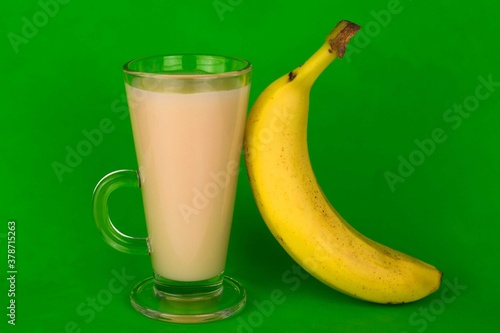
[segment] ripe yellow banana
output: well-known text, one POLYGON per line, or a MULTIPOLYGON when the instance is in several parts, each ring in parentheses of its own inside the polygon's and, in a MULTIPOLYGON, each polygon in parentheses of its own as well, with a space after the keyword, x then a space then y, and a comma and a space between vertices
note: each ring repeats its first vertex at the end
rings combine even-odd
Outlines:
POLYGON ((364 236, 351 227, 332 206, 324 195, 317 181, 310 163, 307 144, 307 125, 310 90, 314 82, 324 69, 336 58, 344 55, 347 43, 360 27, 348 21, 341 21, 327 37, 325 43, 304 64, 275 81, 264 90, 253 105, 247 121, 244 145, 246 165, 253 193, 262 216, 273 235, 296 262, 317 279, 337 290, 354 297, 373 302, 394 304, 415 301, 437 290, 440 285, 442 273, 433 266, 407 255, 380 244, 364 236))

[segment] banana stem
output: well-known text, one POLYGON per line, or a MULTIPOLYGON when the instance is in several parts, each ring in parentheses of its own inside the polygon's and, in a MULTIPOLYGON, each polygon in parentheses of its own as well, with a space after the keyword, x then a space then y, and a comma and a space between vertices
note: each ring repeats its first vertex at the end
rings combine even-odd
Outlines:
POLYGON ((300 80, 305 84, 311 86, 319 76, 326 68, 330 63, 338 57, 341 58, 345 55, 346 46, 351 38, 353 37, 360 28, 360 26, 351 22, 342 19, 334 28, 327 37, 325 43, 299 68, 289 74, 290 81, 296 78, 300 80))

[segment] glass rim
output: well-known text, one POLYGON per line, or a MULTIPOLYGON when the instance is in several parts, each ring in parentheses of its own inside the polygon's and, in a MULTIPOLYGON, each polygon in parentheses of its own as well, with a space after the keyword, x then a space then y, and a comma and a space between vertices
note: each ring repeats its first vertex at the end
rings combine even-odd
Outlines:
POLYGON ((166 78, 173 79, 214 78, 219 78, 234 77, 244 75, 253 70, 252 66, 250 62, 242 58, 215 54, 179 53, 181 54, 162 54, 150 56, 137 57, 125 63, 122 68, 124 73, 144 77, 166 78), (145 71, 131 69, 130 65, 138 61, 162 57, 178 57, 181 56, 192 56, 215 57, 223 58, 241 62, 244 66, 241 69, 218 73, 194 74, 170 73, 172 74, 160 73, 156 73, 145 71))

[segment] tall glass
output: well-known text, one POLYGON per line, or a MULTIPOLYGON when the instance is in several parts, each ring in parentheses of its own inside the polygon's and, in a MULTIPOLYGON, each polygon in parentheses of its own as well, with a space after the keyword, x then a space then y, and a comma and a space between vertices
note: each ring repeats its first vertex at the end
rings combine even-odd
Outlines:
POLYGON ((166 321, 192 323, 223 319, 237 312, 245 305, 246 291, 236 280, 224 275, 225 264, 232 219, 252 70, 250 63, 238 58, 209 55, 169 55, 141 58, 124 64, 124 77, 139 170, 119 170, 106 175, 96 186, 93 196, 93 213, 96 224, 108 244, 121 252, 150 254, 154 275, 135 286, 131 293, 131 302, 135 309, 149 317, 166 321), (108 197, 115 189, 126 186, 140 187, 142 191, 148 238, 139 238, 126 235, 115 228, 108 214, 108 197))

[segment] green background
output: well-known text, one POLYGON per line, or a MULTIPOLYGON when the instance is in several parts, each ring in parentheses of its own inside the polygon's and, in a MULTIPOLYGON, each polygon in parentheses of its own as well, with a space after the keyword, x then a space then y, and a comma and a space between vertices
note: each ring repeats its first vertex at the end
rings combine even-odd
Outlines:
MULTIPOLYGON (((498 3, 492 0, 464 1, 319 1, 253 1, 249 0, 191 1, 148 0, 111 2, 73 0, 47 7, 35 0, 4 3, 1 13, 0 62, 2 66, 1 95, 2 188, 0 197, 1 301, 1 331, 36 332, 362 332, 498 332, 499 265, 500 172, 500 86, 484 86, 480 78, 500 83, 498 3), (257 211, 242 164, 226 272, 243 283, 248 293, 248 305, 238 316, 215 323, 187 326, 153 321, 133 311, 128 299, 131 286, 151 274, 149 258, 119 253, 103 242, 93 223, 90 205, 92 190, 100 178, 113 170, 137 167, 129 119, 127 115, 121 65, 135 57, 168 53, 207 53, 231 55, 248 59, 254 67, 250 104, 270 82, 301 64, 322 42, 325 35, 343 18, 363 25, 343 60, 335 61, 318 80, 312 91, 309 130, 310 154, 318 179, 330 201, 353 226, 370 237, 433 264, 444 272, 443 289, 420 301, 402 306, 377 305, 349 298, 304 275, 272 237, 257 211), (68 148, 75 149, 85 138, 84 132, 97 128, 103 119, 109 119, 113 126, 82 160, 58 178, 52 163, 65 163, 68 148), (16 327, 7 324, 7 221, 16 221, 16 327), (109 284, 115 274, 125 271, 129 279, 110 293, 109 284), (431 148, 432 132, 441 129, 447 139, 431 148), (392 185, 386 180, 387 171, 398 175, 398 166, 404 174, 392 185), (272 291, 282 293, 281 303, 270 305, 272 291), (419 165, 405 171, 401 163, 411 158, 419 165), (428 154, 420 153, 416 140, 428 143, 428 154), (99 295, 102 301, 95 310, 87 302, 99 295), (451 108, 465 104, 468 111, 456 114, 451 108), (458 284, 461 289, 452 291, 447 284, 458 284)), ((109 205, 114 222, 125 232, 145 236, 140 190, 128 189, 113 194, 109 205)))

